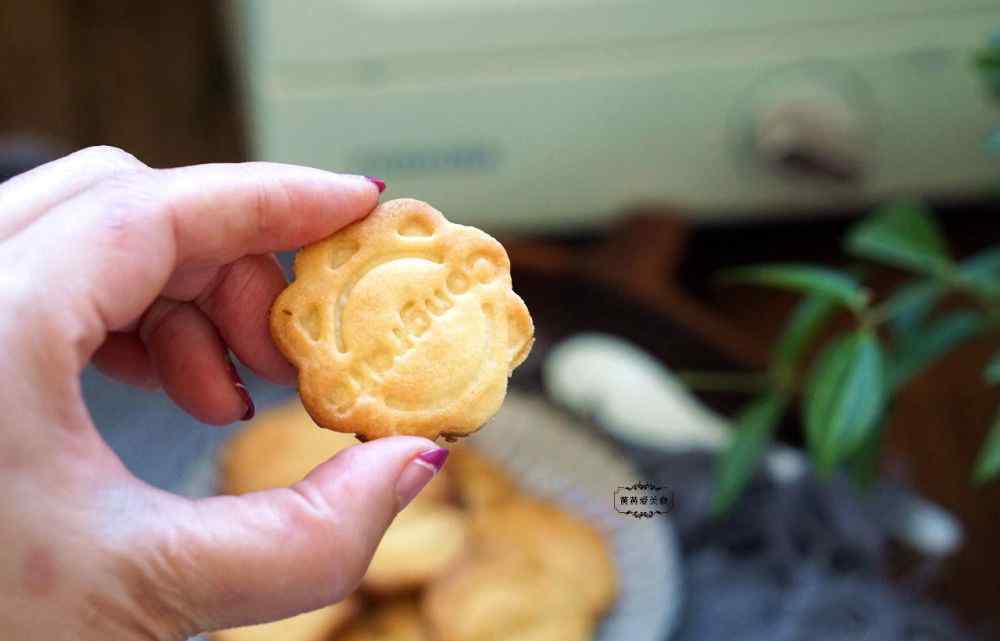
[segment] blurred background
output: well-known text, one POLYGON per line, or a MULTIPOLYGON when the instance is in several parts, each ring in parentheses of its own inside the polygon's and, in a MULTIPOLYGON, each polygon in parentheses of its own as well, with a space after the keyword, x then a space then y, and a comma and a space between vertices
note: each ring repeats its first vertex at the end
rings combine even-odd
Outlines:
MULTIPOLYGON (((686 639, 787 638, 1000 638, 1000 553, 993 539, 1000 522, 1000 488, 970 481, 1000 397, 982 373, 998 350, 996 319, 952 342, 901 387, 879 425, 881 488, 865 492, 841 480, 765 473, 722 521, 709 516, 702 491, 717 482, 716 457, 688 451, 713 439, 694 428, 683 438, 666 421, 686 425, 699 412, 732 417, 757 390, 800 294, 757 287, 720 285, 717 275, 732 267, 779 262, 852 269, 856 262, 843 243, 872 210, 902 200, 928 203, 892 220, 929 220, 955 265, 1000 243, 1000 38, 1000 5, 994 0, 844 0, 840 2, 583 0, 491 1, 330 0, 154 3, 38 0, 0 3, 0 179, 89 144, 119 145, 154 167, 263 158, 386 178, 389 196, 426 199, 454 221, 480 226, 502 239, 512 258, 514 282, 536 319, 538 346, 513 383, 526 394, 545 395, 609 442, 646 476, 674 488, 678 512, 662 522, 677 531, 685 563, 686 611, 663 633, 686 639), (780 625, 784 616, 805 620, 810 610, 772 606, 814 589, 806 604, 822 611, 827 588, 860 574, 884 586, 886 604, 922 603, 936 614, 891 636, 856 632, 844 623, 878 615, 853 612, 813 620, 825 633, 780 625), (601 358, 634 364, 649 356, 677 388, 641 387, 619 402, 659 408, 650 398, 666 395, 663 412, 644 411, 640 427, 594 406, 593 378, 613 389, 616 369, 601 358), (584 332, 594 339, 567 381, 561 378, 557 347, 584 332), (834 548, 851 558, 824 556, 823 578, 803 582, 787 563, 811 563, 834 548), (818 529, 779 554, 772 546, 802 520, 818 529), (752 612, 722 605, 752 602, 766 587, 777 600, 752 612), (746 590, 725 601, 718 595, 726 577, 746 590), (705 626, 728 611, 735 624, 725 633, 705 626), (870 507, 900 518, 877 524, 870 507), (705 579, 710 556, 716 583, 705 579)), ((84 385, 100 427, 136 474, 162 487, 180 489, 195 460, 227 437, 183 418, 159 395, 125 391, 89 371, 84 385)), ((864 261, 861 278, 875 300, 887 300, 914 277, 904 261, 864 261)), ((804 445, 803 426, 796 402, 772 430, 779 449, 804 445)), ((986 300, 984 314, 996 312, 995 296, 961 290, 934 299, 944 313, 986 300)), ((806 356, 856 324, 847 313, 832 315, 806 356)), ((265 406, 289 395, 251 378, 254 397, 265 406)))

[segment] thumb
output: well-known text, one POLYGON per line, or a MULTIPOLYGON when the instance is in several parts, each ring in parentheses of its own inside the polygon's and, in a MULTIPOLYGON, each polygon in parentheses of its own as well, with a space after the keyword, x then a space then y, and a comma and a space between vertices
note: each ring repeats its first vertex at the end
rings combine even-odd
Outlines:
POLYGON ((185 550, 172 556, 186 559, 178 570, 178 593, 185 594, 186 621, 203 631, 278 619, 335 603, 351 593, 360 581, 385 530, 398 512, 427 484, 444 464, 448 451, 423 438, 394 436, 351 447, 315 469, 295 486, 238 496, 220 496, 185 504, 194 511, 193 518, 174 519, 184 531, 171 538, 185 550))

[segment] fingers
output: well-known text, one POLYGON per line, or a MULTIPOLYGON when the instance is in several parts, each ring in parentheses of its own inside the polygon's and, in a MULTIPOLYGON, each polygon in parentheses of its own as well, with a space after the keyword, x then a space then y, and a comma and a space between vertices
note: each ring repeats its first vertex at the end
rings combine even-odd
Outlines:
POLYGON ((144 344, 135 333, 111 333, 94 355, 92 361, 97 369, 106 375, 128 384, 147 389, 155 389, 159 387, 159 380, 154 367, 144 344))
POLYGON ((216 326, 225 342, 241 361, 259 375, 277 383, 292 384, 296 379, 296 371, 276 347, 270 335, 268 316, 271 305, 287 284, 282 269, 272 254, 243 257, 222 270, 214 284, 197 298, 197 305, 216 326))
POLYGON ((102 146, 86 148, 17 176, 0 185, 0 240, 16 233, 50 210, 57 204, 74 196, 102 180, 120 173, 146 168, 144 164, 127 152, 113 147, 102 146))
POLYGON ((444 462, 441 451, 429 440, 413 437, 392 437, 352 447, 321 466, 293 488, 254 493, 238 497, 217 497, 194 503, 194 515, 178 515, 179 522, 191 524, 182 536, 174 537, 176 550, 167 554, 185 559, 178 574, 176 592, 189 595, 191 612, 204 630, 272 620, 328 605, 345 597, 356 588, 384 531, 402 505, 431 479, 444 462))
POLYGON ((292 249, 325 237, 347 224, 369 213, 378 203, 378 186, 362 176, 339 175, 311 168, 271 163, 252 162, 240 164, 217 164, 178 168, 162 171, 168 214, 175 226, 179 262, 224 264, 244 255, 292 249))
POLYGON ((140 337, 146 346, 151 363, 170 398, 197 419, 208 424, 222 425, 253 415, 253 405, 248 394, 236 376, 225 347, 215 327, 194 304, 158 299, 145 316, 139 330, 140 337))
POLYGON ((191 305, 159 298, 144 317, 141 329, 142 339, 137 333, 111 333, 91 359, 102 372, 124 382, 155 390, 163 380, 167 392, 175 401, 198 418, 207 422, 220 424, 247 417, 249 402, 237 386, 238 395, 244 404, 235 406, 231 401, 233 384, 240 385, 226 351, 230 348, 239 359, 258 374, 275 382, 289 384, 295 382, 295 370, 275 347, 269 333, 268 314, 271 304, 287 283, 276 259, 270 255, 245 257, 219 270, 213 284, 191 305), (203 366, 208 369, 192 377, 192 370, 203 366), (223 399, 222 407, 217 406, 219 398, 223 399))
POLYGON ((360 176, 344 176, 307 168, 263 163, 211 165, 161 171, 143 169, 117 174, 67 200, 4 243, 4 262, 9 260, 46 286, 46 297, 32 302, 33 313, 50 317, 57 314, 63 329, 50 338, 75 351, 76 365, 81 370, 108 332, 122 329, 142 314, 178 267, 222 266, 244 255, 287 249, 318 240, 371 211, 377 203, 378 187, 360 176))

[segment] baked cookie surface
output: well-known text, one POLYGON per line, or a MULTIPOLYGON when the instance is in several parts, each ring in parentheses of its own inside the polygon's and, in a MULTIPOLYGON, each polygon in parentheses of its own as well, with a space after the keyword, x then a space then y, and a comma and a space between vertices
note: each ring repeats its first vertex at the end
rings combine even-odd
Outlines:
POLYGON ((332 641, 432 641, 428 635, 417 603, 412 600, 400 600, 381 603, 338 636, 332 641))
POLYGON ((457 493, 462 504, 471 511, 486 510, 519 493, 517 487, 511 477, 491 461, 467 445, 460 444, 452 447, 447 469, 453 478, 457 493))
POLYGON ((220 452, 219 489, 226 494, 239 494, 289 486, 301 480, 315 468, 343 450, 359 443, 353 436, 319 429, 298 401, 263 411, 229 440, 220 452))
POLYGON ((597 614, 607 611, 613 604, 618 595, 617 574, 611 554, 604 536, 589 523, 549 503, 531 497, 519 496, 472 515, 470 528, 474 543, 481 554, 504 557, 525 562, 546 574, 561 578, 571 590, 577 590, 590 611, 597 614))
POLYGON ((586 641, 592 638, 596 620, 578 597, 560 578, 540 572, 514 559, 496 558, 474 560, 451 575, 430 585, 425 593, 422 605, 423 613, 435 638, 441 641, 586 641))
POLYGON ((397 516, 382 538, 362 581, 362 586, 369 591, 379 594, 390 594, 417 589, 450 571, 467 551, 468 527, 466 515, 457 507, 444 503, 428 500, 423 501, 415 500, 397 516))
POLYGON ((339 603, 282 620, 261 624, 212 632, 207 636, 214 641, 328 641, 334 633, 340 630, 359 613, 361 605, 357 597, 352 596, 339 603))
POLYGON ((383 203, 367 217, 300 251, 294 262, 295 281, 277 298, 271 310, 271 333, 282 352, 299 369, 299 391, 306 409, 320 427, 355 434, 364 440, 400 434, 453 438, 473 433, 497 412, 505 396, 509 374, 524 360, 532 345, 533 325, 525 304, 512 290, 508 254, 497 240, 477 229, 448 222, 441 213, 420 200, 400 199, 383 203))

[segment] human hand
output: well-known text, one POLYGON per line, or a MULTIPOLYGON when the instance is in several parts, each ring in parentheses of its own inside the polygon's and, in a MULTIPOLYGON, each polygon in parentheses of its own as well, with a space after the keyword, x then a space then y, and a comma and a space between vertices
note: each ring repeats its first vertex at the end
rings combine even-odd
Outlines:
POLYGON ((296 374, 270 341, 267 319, 269 306, 286 283, 272 252, 310 243, 367 214, 377 205, 379 186, 368 179, 285 165, 253 163, 155 170, 114 148, 91 148, 50 163, 0 185, 0 407, 6 408, 0 425, 0 635, 5 639, 181 639, 200 631, 276 619, 335 602, 354 590, 391 518, 433 477, 445 455, 429 440, 411 437, 388 438, 347 449, 291 488, 193 501, 158 490, 134 478, 98 435, 81 397, 80 372, 91 359, 104 373, 131 384, 162 388, 181 406, 205 423, 224 424, 252 414, 252 406, 228 359, 229 350, 257 374, 279 383, 292 383, 296 374))

